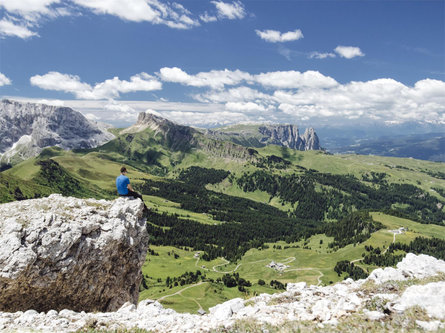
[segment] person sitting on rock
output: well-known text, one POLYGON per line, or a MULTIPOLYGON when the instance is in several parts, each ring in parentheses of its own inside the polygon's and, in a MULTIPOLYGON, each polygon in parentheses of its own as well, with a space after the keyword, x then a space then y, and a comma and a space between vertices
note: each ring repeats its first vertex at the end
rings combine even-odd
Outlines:
POLYGON ((145 213, 148 209, 145 204, 142 195, 134 190, 131 185, 129 178, 125 175, 127 174, 127 170, 125 166, 123 166, 120 170, 121 174, 116 179, 116 185, 119 196, 124 197, 132 197, 141 199, 144 204, 144 211, 145 213))

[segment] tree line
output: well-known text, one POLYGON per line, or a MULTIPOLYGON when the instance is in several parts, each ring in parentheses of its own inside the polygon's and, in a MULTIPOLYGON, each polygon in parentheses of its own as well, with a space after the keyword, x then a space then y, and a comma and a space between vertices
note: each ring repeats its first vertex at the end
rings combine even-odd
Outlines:
POLYGON ((266 191, 271 197, 279 197, 283 202, 287 202, 295 206, 291 214, 296 217, 320 221, 325 220, 338 220, 348 215, 355 210, 370 210, 392 212, 400 212, 412 220, 424 223, 433 223, 441 225, 445 219, 445 214, 441 209, 442 203, 435 197, 424 191, 420 188, 410 184, 387 183, 385 173, 371 173, 363 176, 363 181, 372 182, 371 187, 352 175, 337 175, 326 173, 320 173, 314 170, 307 170, 299 174, 279 175, 263 170, 257 170, 250 173, 245 173, 236 179, 236 183, 244 192, 252 192, 256 190, 266 191))

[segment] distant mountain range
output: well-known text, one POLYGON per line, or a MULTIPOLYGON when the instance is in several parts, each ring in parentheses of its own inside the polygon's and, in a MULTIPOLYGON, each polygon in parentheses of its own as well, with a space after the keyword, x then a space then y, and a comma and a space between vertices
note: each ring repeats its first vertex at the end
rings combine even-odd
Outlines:
MULTIPOLYGON (((139 114, 137 123, 121 131, 118 140, 108 145, 114 149, 127 145, 125 154, 132 154, 148 156, 153 149, 153 144, 159 143, 163 149, 168 148, 170 152, 164 151, 165 156, 177 151, 186 151, 197 148, 213 155, 246 159, 254 153, 244 147, 263 147, 269 144, 273 144, 299 150, 316 150, 320 149, 319 139, 313 128, 307 129, 301 137, 296 125, 259 125, 253 126, 243 125, 215 130, 202 130, 177 124, 164 118, 145 112, 139 114), (136 133, 147 132, 147 141, 136 140, 138 145, 130 144, 136 133), (125 139, 124 145, 118 143, 125 139)), ((52 106, 34 103, 23 103, 4 99, 0 104, 0 164, 14 164, 31 157, 36 156, 46 147, 57 146, 63 149, 85 149, 97 147, 112 140, 115 136, 102 126, 91 122, 80 113, 70 108, 52 106)), ((153 155, 161 156, 159 151, 153 155)), ((147 158, 151 161, 152 157, 147 158)))
POLYGON ((113 134, 86 119, 81 113, 70 108, 51 106, 43 104, 31 103, 23 103, 4 99, 0 102, 0 164, 13 164, 37 155, 41 152, 43 148, 51 146, 57 146, 64 149, 85 148, 92 148, 102 144, 114 138, 113 134))
POLYGON ((231 141, 244 146, 260 148, 270 144, 277 145, 303 151, 310 150, 321 150, 320 143, 318 136, 313 128, 307 128, 302 136, 299 134, 299 130, 297 126, 292 124, 280 125, 244 125, 240 124, 211 130, 206 130, 205 135, 221 140, 231 141))
POLYGON ((408 157, 425 160, 445 162, 445 133, 428 133, 426 134, 420 134, 401 136, 390 137, 386 136, 375 139, 368 139, 358 140, 356 144, 355 144, 329 149, 330 152, 337 153, 352 153, 364 155, 373 155, 399 157, 408 157))
MULTIPOLYGON (((143 139, 136 139, 137 147, 132 144, 125 148, 125 154, 147 155, 149 162, 155 154, 160 159, 162 149, 168 148, 171 152, 163 151, 164 156, 170 156, 172 152, 179 151, 185 152, 191 149, 197 149, 216 156, 234 158, 249 159, 253 153, 252 148, 259 148, 269 145, 276 145, 302 151, 322 149, 318 135, 313 128, 307 128, 301 135, 296 124, 240 124, 211 129, 201 129, 180 125, 157 115, 141 112, 135 125, 120 131, 114 129, 113 134, 118 134, 119 138, 109 145, 117 149, 115 144, 122 147, 133 140, 135 134, 148 131, 143 139), (155 142, 163 147, 155 153, 152 147, 155 142), (125 135, 125 144, 119 142, 123 140, 125 135)), ((81 113, 69 108, 33 103, 23 103, 4 99, 0 104, 0 164, 15 164, 30 157, 37 156, 45 147, 56 146, 66 150, 94 148, 104 144, 115 138, 108 128, 88 120, 81 113)), ((375 139, 371 137, 361 138, 355 132, 350 135, 346 132, 322 129, 324 146, 330 153, 346 153, 400 157, 407 157, 435 161, 445 161, 445 133, 412 134, 404 136, 389 135, 375 139)))

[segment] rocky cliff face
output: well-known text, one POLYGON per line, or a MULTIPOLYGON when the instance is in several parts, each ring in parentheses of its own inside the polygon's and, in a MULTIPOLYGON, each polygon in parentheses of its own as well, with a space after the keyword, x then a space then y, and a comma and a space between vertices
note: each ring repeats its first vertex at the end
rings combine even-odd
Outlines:
POLYGON ((445 329, 445 262, 428 256, 408 254, 395 268, 376 269, 366 280, 353 281, 349 279, 331 286, 308 286, 304 283, 289 283, 286 292, 272 295, 265 294, 246 300, 237 298, 211 308, 208 314, 201 316, 177 312, 162 307, 157 301, 145 300, 137 305, 126 303, 115 313, 81 313, 67 310, 39 313, 33 310, 14 313, 0 313, 0 329, 10 330, 31 328, 47 331, 67 332, 82 329, 101 328, 105 327, 109 330, 140 328, 154 332, 208 332, 247 331, 262 332, 266 331, 287 332, 301 331, 310 332, 322 330, 330 332, 358 332, 367 331, 380 332, 438 330, 445 329))
POLYGON ((247 148, 229 141, 223 141, 203 135, 201 132, 194 128, 177 124, 166 119, 149 113, 141 112, 138 117, 138 120, 136 124, 122 131, 120 134, 135 134, 149 129, 154 132, 153 136, 157 139, 158 142, 173 151, 180 151, 187 152, 194 148, 201 150, 206 154, 217 157, 226 158, 237 160, 250 160, 255 159, 256 151, 247 148))
POLYGON ((151 129, 155 134, 153 135, 159 135, 163 138, 162 143, 172 150, 175 151, 179 150, 184 151, 188 150, 196 144, 195 136, 196 132, 193 128, 186 126, 179 125, 168 120, 150 113, 140 112, 136 124, 122 131, 120 134, 135 133, 141 132, 147 129, 151 129))
POLYGON ((0 310, 10 312, 33 309, 39 311, 70 309, 78 311, 115 311, 126 302, 136 303, 138 299, 139 286, 141 279, 141 267, 145 259, 148 243, 145 221, 142 217, 143 201, 120 198, 112 201, 73 198, 54 194, 46 198, 9 203, 0 205, 0 310))
POLYGON ((302 137, 302 141, 304 144, 304 150, 320 150, 321 148, 319 141, 319 139, 313 128, 309 128, 307 129, 306 129, 302 137))
POLYGON ((58 146, 64 149, 85 148, 92 148, 110 140, 114 137, 112 134, 100 128, 96 125, 88 121, 82 114, 67 107, 59 107, 42 104, 32 103, 23 103, 15 101, 3 100, 0 104, 0 155, 2 163, 13 163, 39 154, 44 147, 53 146, 58 146))
POLYGON ((230 141, 248 147, 263 147, 270 144, 286 147, 298 150, 320 150, 321 148, 318 136, 313 128, 307 128, 303 135, 300 135, 298 127, 295 125, 288 124, 289 125, 236 125, 225 128, 213 130, 206 130, 205 133, 206 136, 214 139, 230 141))
POLYGON ((313 128, 308 128, 302 136, 299 135, 299 131, 296 125, 268 125, 259 127, 259 131, 264 137, 260 141, 264 144, 273 144, 290 148, 298 150, 319 150, 320 148, 319 141, 318 137, 313 128))

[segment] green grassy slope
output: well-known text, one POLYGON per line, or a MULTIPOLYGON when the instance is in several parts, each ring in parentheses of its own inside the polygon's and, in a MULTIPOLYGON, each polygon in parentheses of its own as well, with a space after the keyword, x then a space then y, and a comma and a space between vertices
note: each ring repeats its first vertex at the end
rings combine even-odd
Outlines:
MULTIPOLYGON (((344 276, 338 276, 333 269, 336 263, 341 260, 353 261, 361 258, 366 246, 386 248, 393 242, 394 236, 389 230, 397 229, 402 226, 407 227, 409 231, 396 237, 396 242, 408 243, 416 237, 421 236, 445 239, 445 226, 427 225, 379 213, 373 213, 374 219, 383 223, 384 228, 372 234, 371 238, 358 245, 349 245, 334 252, 326 245, 333 239, 324 235, 315 235, 306 240, 288 244, 284 242, 267 243, 268 248, 262 249, 250 249, 239 262, 232 263, 219 259, 208 262, 194 257, 195 251, 189 251, 167 246, 150 246, 159 256, 148 255, 142 270, 144 275, 149 276, 149 289, 143 290, 139 299, 160 299, 161 303, 178 311, 185 312, 196 312, 199 308, 198 302, 206 311, 210 307, 228 299, 236 297, 248 298, 263 292, 272 293, 278 291, 267 285, 272 280, 278 280, 284 283, 303 281, 313 285, 321 284, 325 285, 342 280, 344 276), (194 271, 199 270, 209 278, 216 280, 226 272, 237 272, 244 278, 251 281, 253 285, 248 294, 239 291, 235 288, 229 288, 207 282, 193 287, 180 294, 175 294, 191 285, 174 287, 170 289, 165 286, 165 279, 169 276, 179 276, 187 271, 194 271), (272 261, 283 263, 289 266, 282 273, 266 266, 272 261), (266 283, 265 287, 258 285, 258 279, 263 279, 266 283), (174 259, 172 251, 179 255, 179 259, 174 259), (169 298, 165 295, 174 295, 169 298)), ((358 264, 366 270, 372 271, 377 266, 358 264)))
MULTIPOLYGON (((43 196, 56 192, 68 195, 84 196, 110 199, 116 197, 114 181, 122 164, 128 166, 130 178, 136 189, 142 189, 147 179, 152 182, 167 181, 174 185, 182 171, 193 166, 230 171, 230 176, 215 184, 203 184, 203 189, 215 192, 214 197, 221 193, 237 198, 247 199, 276 208, 276 212, 292 212, 302 203, 285 201, 279 194, 273 195, 262 190, 244 191, 236 181, 244 175, 260 171, 276 176, 308 175, 310 169, 318 171, 314 179, 321 174, 352 175, 356 182, 377 190, 381 185, 368 180, 371 173, 385 174, 385 181, 389 184, 409 184, 419 189, 419 198, 426 194, 433 196, 445 212, 445 189, 444 164, 417 160, 372 156, 346 155, 333 155, 312 151, 302 152, 276 146, 256 148, 252 156, 247 149, 224 143, 217 144, 209 140, 176 144, 161 134, 147 130, 140 133, 125 134, 103 146, 90 150, 71 152, 53 148, 45 150, 40 157, 25 161, 0 174, 0 202, 43 196)), ((196 250, 167 246, 150 246, 159 256, 148 254, 142 270, 148 289, 143 288, 139 299, 151 298, 158 299, 166 306, 181 311, 196 311, 201 307, 205 309, 234 297, 248 298, 263 292, 277 292, 269 284, 272 279, 283 283, 305 281, 310 284, 327 284, 343 279, 344 275, 339 276, 333 270, 336 263, 342 260, 354 261, 362 258, 366 245, 386 249, 394 240, 394 235, 388 231, 402 226, 408 228, 408 232, 396 236, 396 241, 407 244, 418 236, 445 238, 445 226, 440 224, 423 224, 409 219, 392 216, 379 212, 372 212, 373 219, 383 224, 383 228, 373 233, 363 242, 349 245, 335 250, 327 245, 334 239, 321 233, 287 243, 282 239, 278 241, 265 241, 264 245, 250 247, 238 261, 229 263, 221 257, 208 261, 195 258, 196 250), (252 283, 247 292, 223 286, 215 281, 226 273, 234 272, 252 283), (207 278, 197 283, 167 287, 165 281, 167 277, 174 277, 199 269, 207 278), (273 261, 290 266, 280 272, 265 266, 273 261), (267 283, 263 286, 258 284, 259 278, 267 283), (176 260, 172 251, 179 256, 176 260)), ((148 206, 159 213, 174 214, 181 220, 191 220, 203 226, 225 226, 225 222, 211 211, 203 212, 185 208, 185 202, 176 201, 155 191, 144 197, 148 206)), ((322 189, 333 189, 315 181, 315 193, 322 193, 322 189)), ((356 261, 366 271, 376 267, 356 261)), ((325 221, 316 221, 313 225, 322 226, 325 221)), ((202 140, 198 137, 192 136, 193 140, 202 140)), ((196 198, 196 202, 201 202, 203 198, 196 198)), ((394 201, 394 209, 400 204, 394 201)), ((300 227, 296 221, 295 230, 300 227)), ((344 192, 345 197, 352 194, 344 192)), ((166 231, 171 227, 163 226, 166 231)))

